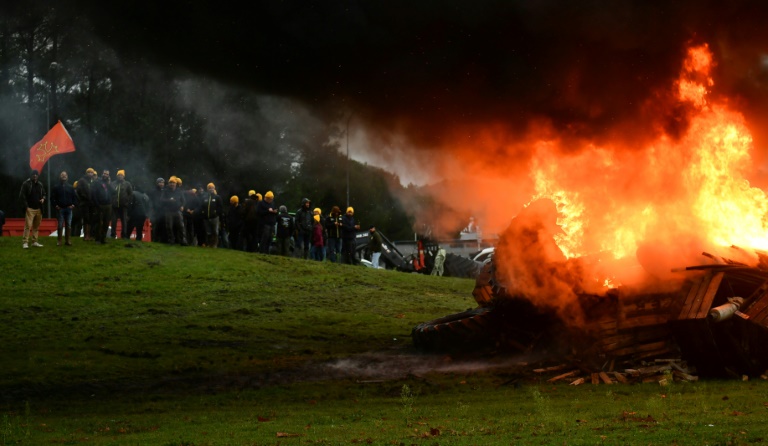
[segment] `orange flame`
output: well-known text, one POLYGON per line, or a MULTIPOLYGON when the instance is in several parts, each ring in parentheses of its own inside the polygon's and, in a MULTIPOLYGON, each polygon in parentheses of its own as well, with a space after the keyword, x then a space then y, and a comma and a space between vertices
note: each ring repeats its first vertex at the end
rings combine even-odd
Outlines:
MULTIPOLYGON (((642 150, 626 150, 618 144, 590 145, 587 150, 569 151, 557 137, 550 135, 534 144, 535 151, 530 164, 534 192, 532 201, 546 197, 555 202, 559 214, 558 223, 565 232, 554 236, 557 245, 568 259, 589 256, 601 259, 594 268, 585 268, 584 276, 578 286, 605 290, 630 280, 626 261, 612 270, 610 260, 632 258, 644 267, 643 274, 650 273, 658 277, 670 274, 671 268, 706 263, 701 251, 728 256, 732 246, 768 249, 768 199, 763 191, 750 186, 746 179, 751 169, 752 138, 741 113, 730 109, 727 102, 711 100, 709 90, 714 84, 710 74, 714 59, 706 44, 689 49, 679 77, 673 88, 674 106, 687 110, 688 126, 684 133, 674 138, 663 132, 642 150)), ((505 245, 501 244, 497 253, 499 268, 518 268, 506 271, 506 276, 512 278, 527 274, 541 274, 541 266, 512 261, 516 253, 504 252, 505 245), (504 266, 505 260, 517 266, 504 266)), ((547 304, 563 309, 572 308, 576 293, 572 291, 564 296, 546 296, 547 304)), ((541 290, 512 289, 532 297, 541 290)), ((510 287, 525 284, 526 280, 511 280, 510 287)))

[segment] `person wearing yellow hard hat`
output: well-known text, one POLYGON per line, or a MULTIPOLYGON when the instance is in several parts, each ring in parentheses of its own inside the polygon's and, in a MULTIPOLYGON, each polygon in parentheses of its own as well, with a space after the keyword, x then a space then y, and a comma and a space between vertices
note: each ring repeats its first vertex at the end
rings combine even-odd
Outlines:
POLYGON ((260 232, 260 238, 259 251, 263 254, 269 254, 278 212, 274 203, 274 194, 271 190, 264 194, 264 199, 258 203, 257 210, 261 227, 260 232))
POLYGON ((242 208, 244 224, 242 233, 243 237, 242 243, 247 252, 258 252, 260 229, 258 210, 258 205, 261 200, 260 195, 254 190, 250 190, 242 208))
POLYGON ((185 234, 183 218, 182 213, 186 206, 185 195, 183 191, 180 187, 180 180, 173 175, 169 180, 166 188, 163 189, 161 200, 163 208, 166 230, 167 242, 172 245, 177 244, 184 246, 188 245, 185 234))
POLYGON ((333 206, 331 211, 326 220, 325 226, 327 235, 328 235, 326 248, 330 262, 337 263, 341 262, 342 252, 341 248, 342 244, 342 216, 340 208, 337 206, 333 206))
POLYGON ((311 258, 317 261, 323 261, 324 241, 323 226, 321 222, 321 215, 313 215, 312 251, 311 258))
POLYGON ((238 195, 231 195, 229 202, 229 206, 226 212, 226 225, 228 232, 229 244, 229 248, 237 250, 243 250, 242 242, 243 220, 242 208, 238 195))
POLYGON ((359 222, 356 221, 354 217, 354 210, 351 206, 346 209, 346 213, 342 218, 342 250, 344 263, 355 265, 360 264, 356 256, 356 238, 357 232, 360 228, 359 222))

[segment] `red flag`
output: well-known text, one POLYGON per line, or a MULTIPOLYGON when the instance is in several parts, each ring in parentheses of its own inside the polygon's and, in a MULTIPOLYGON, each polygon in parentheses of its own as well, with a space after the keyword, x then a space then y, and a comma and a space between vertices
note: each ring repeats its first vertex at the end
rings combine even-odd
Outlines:
POLYGON ((59 120, 57 123, 41 140, 31 147, 30 152, 30 168, 41 171, 43 167, 51 156, 63 153, 73 152, 75 149, 73 141, 69 134, 59 120))

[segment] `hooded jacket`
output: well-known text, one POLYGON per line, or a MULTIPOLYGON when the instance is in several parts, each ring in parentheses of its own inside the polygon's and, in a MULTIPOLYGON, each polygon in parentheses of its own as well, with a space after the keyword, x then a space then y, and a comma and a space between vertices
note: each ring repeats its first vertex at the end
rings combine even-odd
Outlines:
POLYGON ((311 234, 313 230, 313 211, 311 208, 311 201, 306 198, 302 200, 302 205, 295 214, 295 224, 298 231, 305 234, 311 234), (309 206, 305 205, 309 202, 309 206))

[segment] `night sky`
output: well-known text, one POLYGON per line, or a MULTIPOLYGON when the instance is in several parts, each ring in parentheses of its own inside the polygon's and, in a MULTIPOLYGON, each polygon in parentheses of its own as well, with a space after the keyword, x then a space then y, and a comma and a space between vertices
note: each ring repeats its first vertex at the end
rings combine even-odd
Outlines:
MULTIPOLYGON (((164 1, 145 4, 130 2, 76 2, 76 8, 92 20, 100 37, 126 54, 138 54, 169 70, 185 69, 229 83, 246 86, 259 92, 297 99, 313 108, 344 106, 355 110, 356 115, 384 133, 398 128, 420 148, 440 147, 456 127, 501 122, 512 131, 524 129, 532 119, 546 117, 565 137, 599 139, 611 129, 640 125, 649 118, 642 105, 669 85, 678 74, 687 43, 709 43, 717 61, 715 91, 743 103, 743 111, 755 121, 765 114, 766 102, 768 34, 768 2, 746 1, 719 2, 711 1, 653 2, 646 1, 362 1, 257 1, 241 7, 228 2, 164 1)), ((671 125, 681 120, 676 116, 658 118, 670 120, 671 125)))

